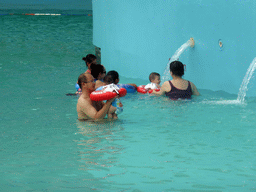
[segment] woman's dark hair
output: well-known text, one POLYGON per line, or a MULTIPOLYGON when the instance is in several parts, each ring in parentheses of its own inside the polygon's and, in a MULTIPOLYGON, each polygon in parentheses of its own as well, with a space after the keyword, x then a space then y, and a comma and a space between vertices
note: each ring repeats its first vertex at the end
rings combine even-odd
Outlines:
POLYGON ((87 56, 82 58, 82 60, 84 60, 86 64, 87 67, 88 65, 88 63, 92 63, 94 59, 95 61, 96 57, 96 56, 92 54, 88 54, 87 56))
POLYGON ((110 70, 107 74, 108 77, 108 75, 111 76, 114 82, 118 79, 119 79, 119 75, 118 72, 117 72, 113 70, 111 72, 110 70))
POLYGON ((184 64, 183 66, 182 62, 178 61, 174 61, 170 63, 170 72, 171 72, 175 75, 181 77, 184 75, 184 64))
POLYGON ((96 80, 101 72, 102 73, 106 72, 104 66, 100 64, 95 64, 91 65, 91 74, 96 80))

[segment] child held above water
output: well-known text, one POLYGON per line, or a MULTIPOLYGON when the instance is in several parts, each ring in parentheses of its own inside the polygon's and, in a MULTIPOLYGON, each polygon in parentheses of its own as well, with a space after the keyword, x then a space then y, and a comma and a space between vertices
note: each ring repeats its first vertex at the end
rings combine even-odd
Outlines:
POLYGON ((153 72, 149 75, 149 79, 151 83, 148 84, 143 88, 148 89, 156 89, 160 88, 160 82, 161 82, 160 78, 160 74, 155 72, 153 72))
POLYGON ((160 74, 156 73, 157 72, 152 72, 149 76, 150 83, 146 85, 142 85, 137 88, 137 90, 138 92, 143 94, 148 93, 152 93, 153 90, 159 91, 160 89, 160 85, 159 85, 161 81, 160 80, 160 74))
MULTIPOLYGON (((123 112, 123 105, 120 100, 121 99, 117 98, 112 102, 112 106, 117 109, 115 111, 111 110, 109 110, 108 116, 111 120, 111 118, 116 119, 118 118, 117 115, 123 112)), ((109 71, 105 77, 104 78, 104 82, 106 85, 113 84, 118 84, 119 80, 119 76, 118 72, 114 71, 109 71)))

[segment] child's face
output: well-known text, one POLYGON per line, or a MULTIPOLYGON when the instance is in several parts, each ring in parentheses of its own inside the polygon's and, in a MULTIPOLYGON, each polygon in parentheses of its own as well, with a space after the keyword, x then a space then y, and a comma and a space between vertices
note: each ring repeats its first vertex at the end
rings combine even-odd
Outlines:
POLYGON ((152 83, 155 83, 159 85, 161 81, 159 76, 156 76, 154 80, 152 80, 152 83))

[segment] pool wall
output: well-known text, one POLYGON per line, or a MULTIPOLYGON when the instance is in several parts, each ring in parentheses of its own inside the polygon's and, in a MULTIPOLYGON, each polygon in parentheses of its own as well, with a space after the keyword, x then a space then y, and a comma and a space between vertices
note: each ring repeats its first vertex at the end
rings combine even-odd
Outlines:
MULTIPOLYGON (((215 91, 221 90, 230 93, 237 94, 244 77, 249 66, 256 55, 256 44, 255 40, 256 28, 256 1, 250 0, 182 0, 160 0, 162 1, 134 0, 130 1, 120 0, 92 0, 93 14, 93 41, 94 45, 101 48, 101 62, 109 69, 116 69, 122 76, 134 78, 148 79, 149 74, 154 71, 163 74, 169 59, 179 47, 193 37, 195 41, 195 47, 186 49, 179 59, 186 65, 186 70, 184 78, 192 81, 200 89, 209 89, 215 91)), ((252 87, 256 79, 251 79, 248 93, 246 94, 256 96, 256 89, 252 87)))

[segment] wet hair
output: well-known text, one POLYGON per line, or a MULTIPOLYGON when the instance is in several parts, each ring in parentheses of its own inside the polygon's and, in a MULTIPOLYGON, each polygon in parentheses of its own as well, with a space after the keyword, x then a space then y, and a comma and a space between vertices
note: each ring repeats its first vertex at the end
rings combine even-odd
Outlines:
POLYGON ((117 72, 113 70, 111 71, 109 71, 106 75, 106 76, 110 75, 114 82, 118 79, 119 79, 119 75, 118 72, 117 72))
POLYGON ((155 72, 152 72, 149 76, 149 81, 151 82, 157 77, 161 78, 160 77, 160 74, 155 72))
POLYGON ((114 81, 111 75, 106 75, 103 80, 105 82, 103 83, 110 84, 114 83, 114 81))
POLYGON ((78 80, 78 84, 82 90, 82 85, 83 81, 85 84, 87 82, 87 78, 85 74, 86 73, 83 73, 79 75, 78 80))
POLYGON ((103 65, 99 64, 94 64, 92 65, 91 66, 91 74, 96 80, 101 72, 102 73, 106 72, 106 71, 103 65))
POLYGON ((86 66, 88 66, 88 62, 89 64, 93 62, 94 59, 95 61, 96 57, 96 56, 92 54, 88 54, 87 56, 82 58, 82 60, 84 60, 86 64, 86 66))
POLYGON ((183 66, 182 62, 178 61, 174 61, 170 63, 170 72, 171 72, 175 75, 181 77, 184 75, 184 64, 183 66))

